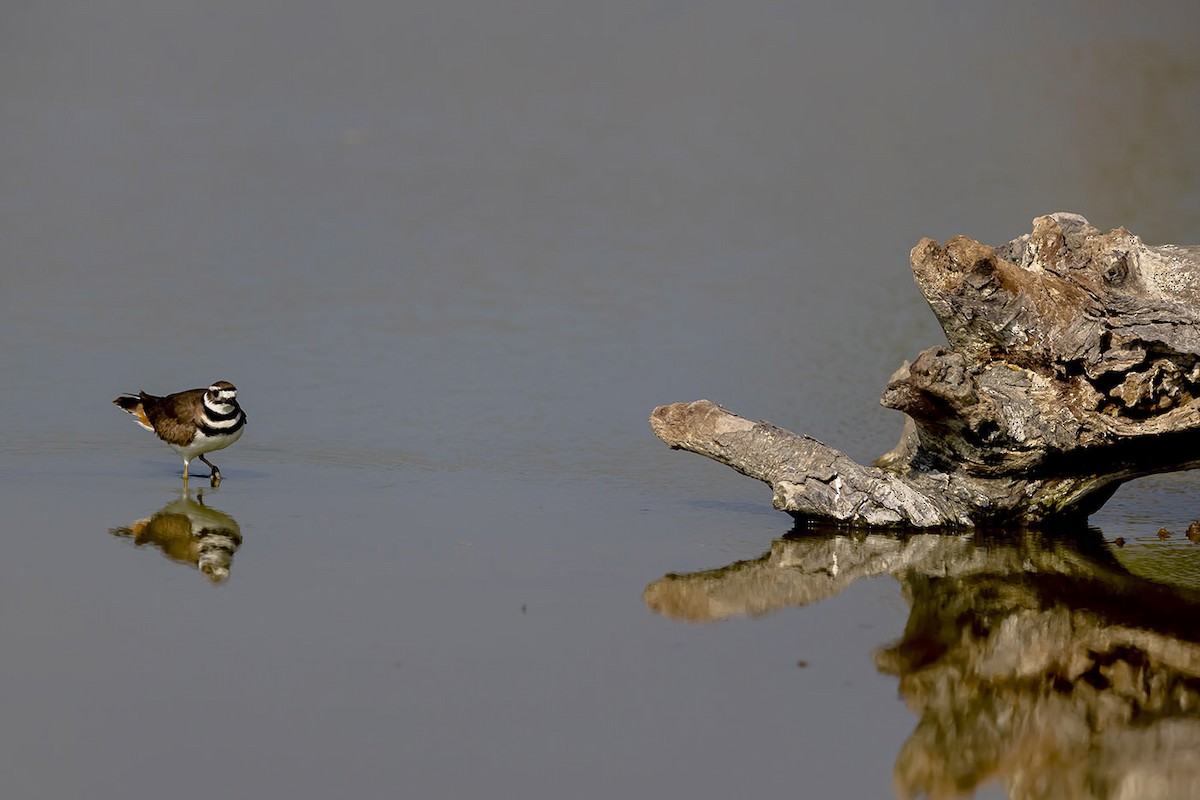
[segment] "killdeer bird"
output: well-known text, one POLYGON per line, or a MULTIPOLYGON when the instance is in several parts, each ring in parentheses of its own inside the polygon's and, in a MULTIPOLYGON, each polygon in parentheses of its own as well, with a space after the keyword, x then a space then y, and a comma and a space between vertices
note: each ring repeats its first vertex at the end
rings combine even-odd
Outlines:
POLYGON ((228 447, 242 436, 247 417, 236 401, 236 386, 226 381, 218 381, 206 389, 194 389, 160 397, 141 392, 136 395, 127 394, 117 397, 112 403, 133 416, 138 424, 152 432, 183 458, 183 480, 187 482, 189 461, 198 456, 211 470, 210 482, 215 487, 220 483, 220 473, 217 467, 207 460, 204 454, 228 447))

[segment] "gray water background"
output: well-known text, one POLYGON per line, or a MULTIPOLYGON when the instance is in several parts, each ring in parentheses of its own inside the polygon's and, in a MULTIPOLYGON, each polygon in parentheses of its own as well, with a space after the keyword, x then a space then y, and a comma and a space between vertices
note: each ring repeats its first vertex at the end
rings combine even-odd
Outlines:
MULTIPOLYGON (((1200 14, 1192 3, 827 4, 674 2, 114 3, 15 4, 0 27, 0 475, 4 557, 0 562, 0 779, 11 798, 400 797, 890 796, 895 754, 916 722, 869 656, 902 632, 908 609, 891 579, 865 581, 819 606, 705 626, 678 623, 647 611, 640 591, 657 577, 756 557, 791 526, 762 485, 653 439, 645 419, 656 404, 707 397, 749 417, 769 419, 867 460, 894 445, 901 419, 876 404, 889 373, 943 336, 911 281, 906 254, 921 236, 969 235, 998 244, 1026 231, 1033 215, 1073 209, 1103 228, 1125 225, 1151 242, 1200 242, 1200 14), (110 534, 179 497, 178 458, 108 404, 119 391, 172 391, 232 379, 251 420, 241 443, 213 456, 226 481, 203 500, 237 520, 245 539, 224 585, 110 534)), ((1109 536, 1143 537, 1200 516, 1192 475, 1131 484, 1095 520, 1109 536)))

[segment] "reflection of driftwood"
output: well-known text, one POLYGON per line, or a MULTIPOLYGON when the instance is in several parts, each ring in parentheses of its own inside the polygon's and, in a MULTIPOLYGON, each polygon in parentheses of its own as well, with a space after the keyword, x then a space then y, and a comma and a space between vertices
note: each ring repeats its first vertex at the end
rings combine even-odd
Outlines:
POLYGON ((928 349, 893 375, 880 401, 909 417, 900 444, 871 467, 861 466, 834 448, 765 423, 743 419, 705 400, 659 407, 651 415, 652 430, 668 444, 713 458, 773 486, 775 507, 797 515, 860 525, 973 526, 1083 518, 1100 506, 1123 481, 1149 474, 1200 466, 1200 247, 1149 246, 1122 228, 1103 234, 1078 215, 1061 213, 1035 219, 1032 232, 996 249, 961 236, 942 246, 926 238, 913 249, 911 259, 916 281, 946 333, 950 345, 928 349))
POLYGON ((892 574, 900 581, 912 611, 903 639, 876 653, 878 668, 899 678, 901 694, 921 720, 898 756, 894 779, 899 796, 958 797, 993 779, 1006 784, 1012 798, 1200 798, 1200 667, 1200 593, 1193 588, 1158 584, 1127 573, 1091 530, 1076 544, 1029 535, 1001 542, 932 534, 910 536, 810 534, 776 542, 762 558, 703 573, 666 576, 647 587, 644 599, 652 609, 676 618, 702 622, 811 603, 837 594, 858 578, 892 574))
POLYGON ((136 521, 130 526, 110 529, 110 533, 116 536, 130 538, 137 547, 149 544, 158 548, 170 559, 196 567, 211 581, 218 583, 228 580, 233 556, 243 541, 238 523, 227 514, 192 499, 185 494, 179 499, 168 504, 148 518, 136 521))

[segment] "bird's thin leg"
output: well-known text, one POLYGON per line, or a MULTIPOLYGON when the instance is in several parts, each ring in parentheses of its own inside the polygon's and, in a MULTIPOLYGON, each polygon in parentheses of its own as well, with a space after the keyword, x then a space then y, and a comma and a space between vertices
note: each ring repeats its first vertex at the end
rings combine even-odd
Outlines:
POLYGON ((186 485, 188 478, 188 473, 189 459, 183 459, 183 480, 186 485))

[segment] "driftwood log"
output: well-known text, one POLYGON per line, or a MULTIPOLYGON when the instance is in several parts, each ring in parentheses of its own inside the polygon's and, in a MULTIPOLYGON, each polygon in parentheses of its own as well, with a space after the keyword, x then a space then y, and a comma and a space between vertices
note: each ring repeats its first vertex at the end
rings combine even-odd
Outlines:
POLYGON ((741 418, 706 400, 658 407, 649 418, 654 433, 669 445, 708 456, 772 486, 775 507, 797 516, 850 525, 940 527, 1023 525, 1086 519, 1125 481, 1150 474, 1200 467, 1200 246, 1149 246, 1122 227, 1104 234, 1075 213, 1058 213, 1034 219, 1032 232, 996 248, 959 235, 942 245, 925 238, 910 253, 915 280, 946 334, 948 345, 927 349, 892 375, 880 403, 908 415, 899 445, 867 467, 832 447, 767 423, 741 418))

